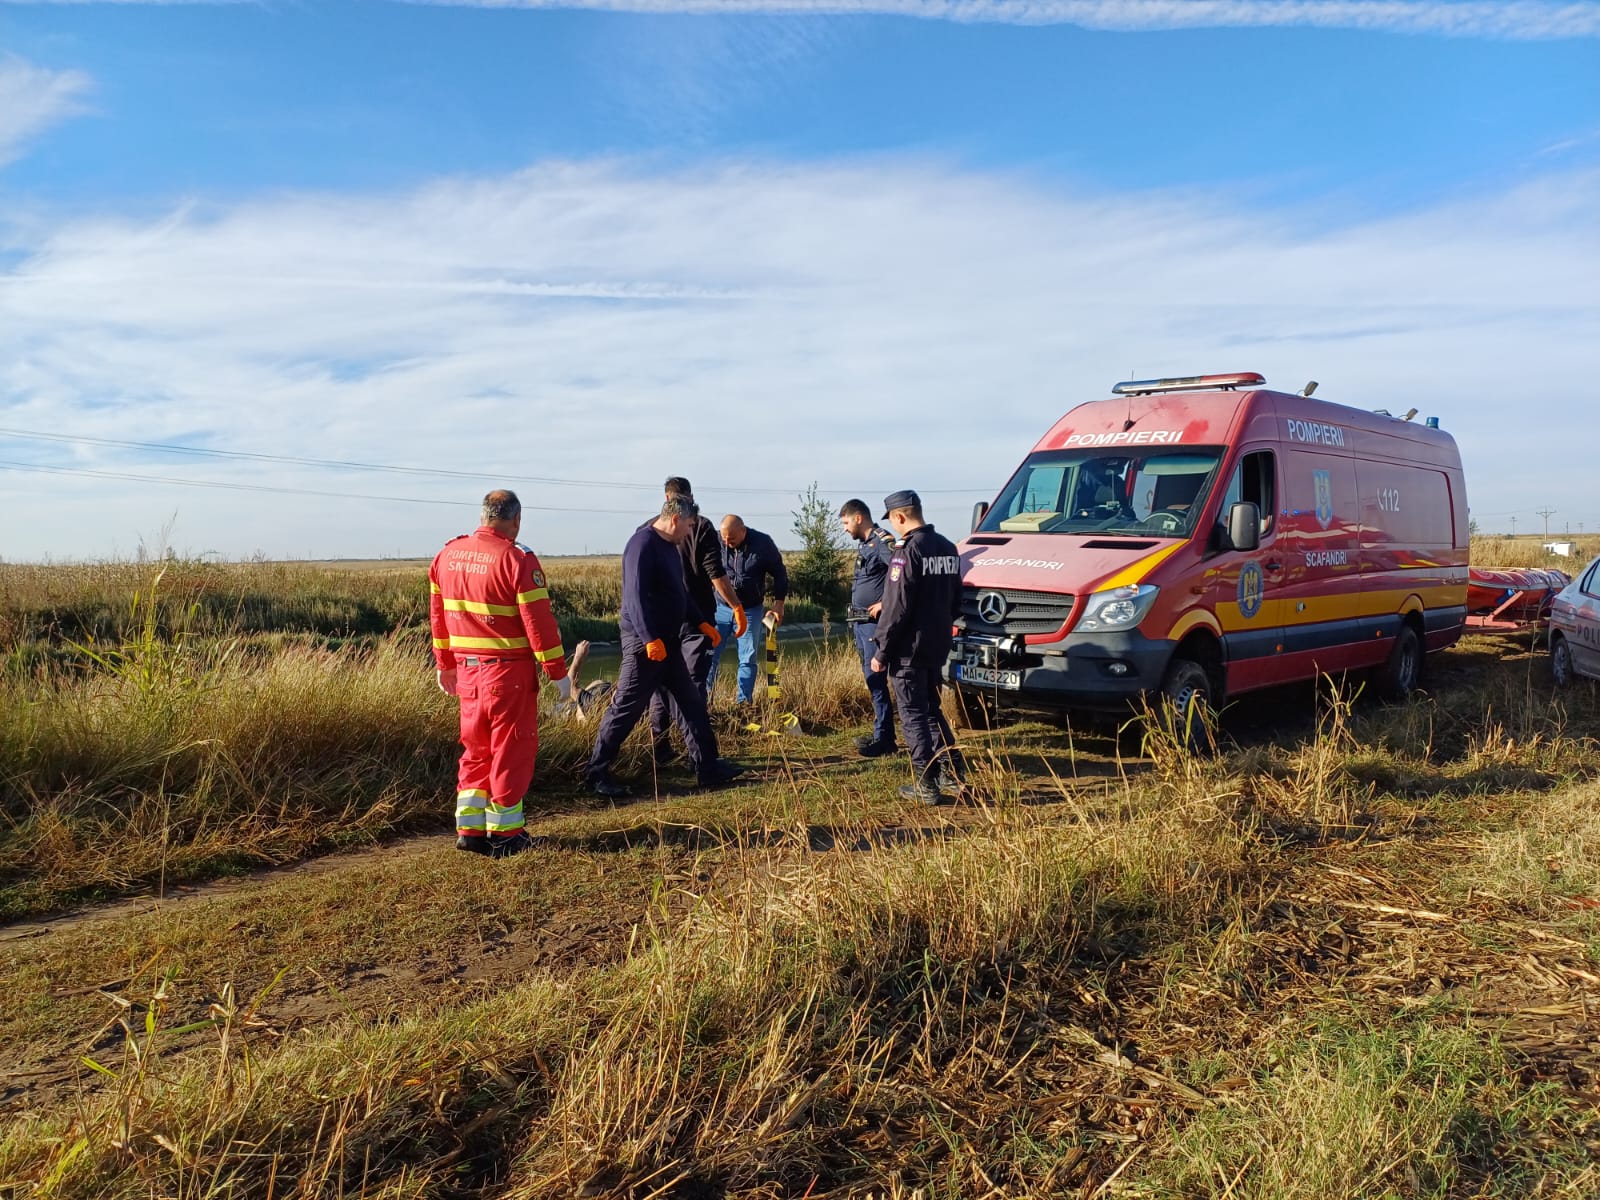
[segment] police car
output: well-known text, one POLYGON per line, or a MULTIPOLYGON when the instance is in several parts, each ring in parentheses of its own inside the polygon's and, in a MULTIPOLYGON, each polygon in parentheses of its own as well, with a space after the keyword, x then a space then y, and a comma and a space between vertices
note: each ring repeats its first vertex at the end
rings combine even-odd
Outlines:
POLYGON ((1600 680, 1600 557, 1586 566, 1573 582, 1556 596, 1551 614, 1550 637, 1552 671, 1557 685, 1570 686, 1580 676, 1600 680))

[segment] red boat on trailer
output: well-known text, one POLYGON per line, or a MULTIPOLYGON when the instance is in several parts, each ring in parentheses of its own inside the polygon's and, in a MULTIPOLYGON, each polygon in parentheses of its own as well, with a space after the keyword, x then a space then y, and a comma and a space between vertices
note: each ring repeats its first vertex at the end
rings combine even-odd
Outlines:
POLYGON ((1513 632, 1533 626, 1542 627, 1547 624, 1555 596, 1571 583, 1570 577, 1560 570, 1528 568, 1504 569, 1474 568, 1469 571, 1466 622, 1469 628, 1487 631, 1513 632))

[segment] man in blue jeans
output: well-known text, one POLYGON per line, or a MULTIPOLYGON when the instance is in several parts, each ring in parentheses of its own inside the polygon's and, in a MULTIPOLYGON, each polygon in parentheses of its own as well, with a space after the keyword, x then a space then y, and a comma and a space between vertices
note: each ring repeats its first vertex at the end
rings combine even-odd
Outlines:
POLYGON ((874 712, 873 733, 855 739, 856 748, 865 758, 894 754, 896 746, 889 680, 886 673, 871 671, 870 663, 877 650, 875 639, 888 574, 896 540, 894 535, 872 521, 869 507, 861 499, 851 499, 842 506, 839 513, 843 530, 857 543, 857 557, 854 569, 848 616, 874 712))
MULTIPOLYGON (((721 522, 722 558, 727 577, 746 618, 746 630, 737 637, 739 664, 737 683, 737 703, 746 704, 753 702, 759 669, 759 657, 765 638, 763 605, 770 586, 773 601, 769 612, 777 625, 782 622, 788 589, 787 569, 772 537, 746 526, 740 516, 729 514, 721 522)), ((733 638, 736 623, 733 609, 719 599, 715 621, 723 645, 733 638)), ((713 650, 712 666, 707 687, 708 696, 715 685, 721 656, 721 647, 713 650)))

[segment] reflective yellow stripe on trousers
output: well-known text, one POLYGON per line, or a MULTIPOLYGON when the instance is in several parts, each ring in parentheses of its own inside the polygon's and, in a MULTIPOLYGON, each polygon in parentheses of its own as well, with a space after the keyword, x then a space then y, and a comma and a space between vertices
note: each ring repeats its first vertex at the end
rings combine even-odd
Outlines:
POLYGON ((488 793, 480 789, 465 789, 458 791, 456 811, 458 833, 467 834, 484 833, 486 828, 486 804, 488 800, 488 793))
POLYGON ((521 799, 514 804, 502 807, 491 802, 486 809, 486 826, 489 834, 502 834, 515 832, 523 828, 525 824, 521 799))

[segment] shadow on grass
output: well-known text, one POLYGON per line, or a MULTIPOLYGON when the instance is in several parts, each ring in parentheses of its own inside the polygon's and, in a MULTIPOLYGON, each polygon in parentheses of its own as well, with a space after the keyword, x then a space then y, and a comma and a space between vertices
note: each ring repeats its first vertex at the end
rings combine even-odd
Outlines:
POLYGON ((1390 794, 1411 799, 1444 798, 1456 799, 1514 792, 1539 792, 1552 790, 1565 782, 1563 775, 1556 771, 1500 763, 1460 773, 1452 773, 1408 762, 1383 761, 1347 762, 1342 769, 1354 780, 1390 794))
POLYGON ((815 852, 845 851, 857 853, 914 844, 949 840, 969 832, 959 826, 882 825, 878 826, 807 824, 802 831, 771 828, 743 829, 733 826, 676 822, 641 822, 621 829, 575 834, 533 836, 534 848, 613 853, 664 846, 694 851, 802 848, 815 852))

